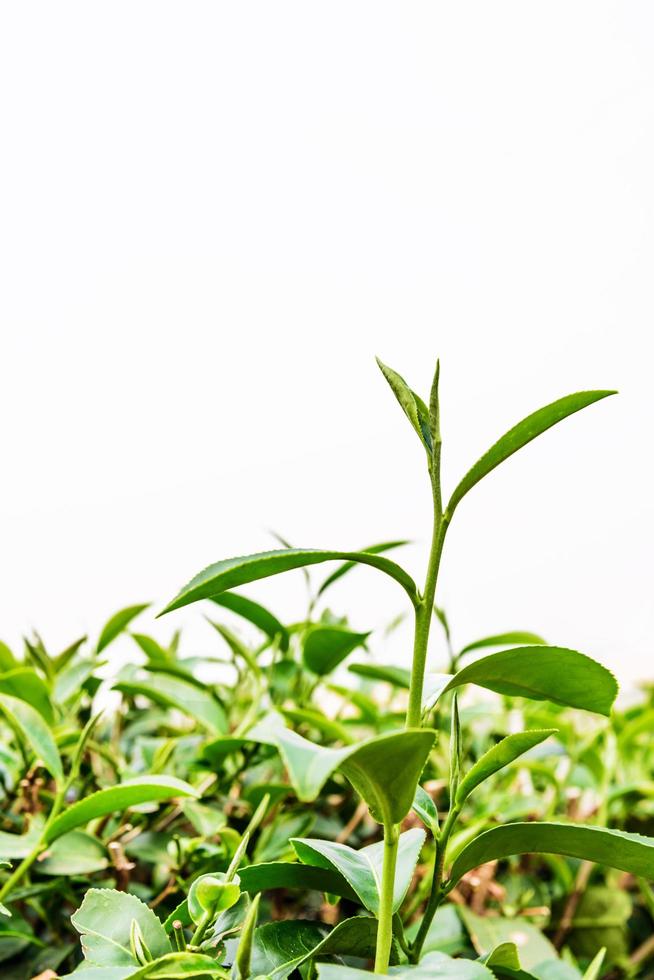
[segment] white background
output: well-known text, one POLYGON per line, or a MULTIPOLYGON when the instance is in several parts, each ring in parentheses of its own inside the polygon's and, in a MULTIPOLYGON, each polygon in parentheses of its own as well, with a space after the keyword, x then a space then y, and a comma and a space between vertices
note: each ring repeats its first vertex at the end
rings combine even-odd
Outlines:
MULTIPOLYGON (((421 449, 373 363, 375 352, 426 393, 437 354, 441 357, 445 481, 449 489, 496 437, 526 413, 571 390, 616 386, 622 393, 565 422, 489 476, 462 504, 446 546, 440 592, 461 643, 486 632, 523 627, 597 656, 625 679, 652 675, 652 318, 654 311, 654 6, 648 2, 453 3, 371 2, 85 2, 3 3, 0 27, 1 141, 0 636, 14 645, 34 625, 54 649, 101 624, 117 607, 148 599, 160 605, 207 562, 272 546, 267 528, 276 528, 297 545, 355 548, 398 535, 415 540, 404 561, 422 576, 430 503, 421 449)), ((401 590, 373 571, 360 569, 332 596, 360 628, 380 627, 404 606, 401 590)), ((303 614, 302 575, 249 589, 288 617, 303 614)), ((195 607, 155 626, 164 639, 179 624, 190 623, 190 645, 216 643, 195 607)), ((406 633, 372 639, 378 657, 407 663, 406 633)))

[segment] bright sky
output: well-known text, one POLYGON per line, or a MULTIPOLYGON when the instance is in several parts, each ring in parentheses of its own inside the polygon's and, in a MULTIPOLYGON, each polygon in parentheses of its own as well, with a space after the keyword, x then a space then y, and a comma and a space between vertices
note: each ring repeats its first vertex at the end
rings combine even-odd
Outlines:
MULTIPOLYGON (((619 387, 621 395, 593 407, 543 437, 478 486, 461 506, 447 542, 440 591, 458 641, 509 628, 531 629, 602 659, 623 678, 653 674, 652 353, 654 235, 654 5, 642 2, 337 2, 69 2, 5 3, 0 14, 0 128, 3 143, 0 191, 0 460, 0 637, 13 644, 33 625, 55 649, 100 624, 118 607, 140 601, 166 602, 195 571, 220 558, 270 547, 269 527, 302 546, 356 547, 399 535, 416 541, 405 557, 415 575, 423 575, 430 505, 421 449, 373 364, 377 353, 425 393, 436 356, 441 356, 445 480, 449 489, 494 439, 526 413, 563 394, 587 387, 619 387)), ((363 629, 379 628, 404 606, 402 592, 371 570, 359 570, 333 593, 333 607, 363 629)), ((284 616, 302 615, 302 576, 249 589, 284 616)), ((215 642, 193 608, 156 624, 160 637, 188 622, 192 644, 215 642)), ((371 644, 379 658, 407 663, 406 632, 386 644, 378 632, 371 644)))

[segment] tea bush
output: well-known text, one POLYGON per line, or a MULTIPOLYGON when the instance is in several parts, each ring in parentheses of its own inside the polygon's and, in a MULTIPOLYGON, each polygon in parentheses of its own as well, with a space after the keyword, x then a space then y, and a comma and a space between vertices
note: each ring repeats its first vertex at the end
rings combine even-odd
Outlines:
POLYGON ((37 635, 27 640, 21 658, 0 644, 0 772, 3 803, 0 836, 0 962, 4 980, 62 976, 98 980, 228 977, 335 980, 371 976, 563 980, 647 975, 654 960, 654 904, 653 773, 649 748, 654 709, 652 689, 628 707, 614 708, 618 685, 609 670, 580 652, 550 644, 533 632, 511 631, 454 646, 446 614, 434 601, 446 533, 465 496, 498 465, 555 424, 613 393, 596 391, 571 394, 533 413, 504 435, 465 475, 446 502, 442 492, 438 365, 427 405, 395 371, 379 365, 424 451, 433 505, 433 528, 424 584, 420 587, 393 557, 406 542, 388 541, 356 551, 280 547, 268 552, 220 560, 195 576, 162 612, 199 602, 216 632, 212 651, 188 657, 178 632, 168 645, 137 629, 152 612, 140 604, 114 614, 93 643, 84 636, 56 654, 37 635), (397 666, 380 665, 366 654, 384 640, 352 629, 346 615, 325 605, 329 588, 359 564, 391 578, 414 624, 413 653, 397 666), (308 587, 308 611, 289 624, 239 590, 251 582, 302 568, 308 587), (129 636, 135 656, 121 668, 110 647, 121 634, 129 636), (440 630, 441 673, 426 669, 431 631, 440 630))

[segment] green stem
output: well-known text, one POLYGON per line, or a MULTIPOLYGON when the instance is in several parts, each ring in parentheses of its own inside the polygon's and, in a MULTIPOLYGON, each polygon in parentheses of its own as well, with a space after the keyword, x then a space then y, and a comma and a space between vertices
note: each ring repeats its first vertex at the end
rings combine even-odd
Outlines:
POLYGON ((446 852, 450 836, 460 812, 455 804, 450 811, 436 843, 436 851, 429 900, 417 934, 411 949, 410 961, 414 964, 418 962, 428 933, 435 914, 445 895, 445 891, 443 887, 443 880, 446 852))
POLYGON ((414 643, 408 707, 405 727, 420 727, 422 712, 422 700, 429 635, 433 616, 433 609, 438 575, 445 536, 449 522, 449 517, 441 511, 440 480, 438 469, 436 473, 432 472, 432 481, 434 512, 432 539, 426 578, 424 593, 415 611, 415 622, 414 643))
POLYGON ((212 918, 212 914, 211 911, 205 911, 201 917, 197 927, 191 939, 190 944, 191 947, 199 946, 210 923, 212 918))
POLYGON ((382 876, 374 972, 381 974, 386 974, 388 970, 393 932, 393 903, 395 875, 399 835, 399 825, 384 825, 384 847, 382 876))

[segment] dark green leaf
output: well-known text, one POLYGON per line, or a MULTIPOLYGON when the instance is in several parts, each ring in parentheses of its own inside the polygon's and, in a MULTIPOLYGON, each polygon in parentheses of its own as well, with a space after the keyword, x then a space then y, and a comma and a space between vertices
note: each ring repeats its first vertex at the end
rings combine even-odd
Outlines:
POLYGON ((507 458, 558 422, 601 399, 617 392, 606 390, 599 390, 576 393, 566 396, 551 403, 528 416, 507 432, 487 451, 462 479, 452 494, 447 509, 451 516, 461 499, 485 476, 507 458))
POLYGON ((459 652, 459 658, 465 654, 476 650, 490 647, 520 645, 546 645, 546 641, 538 635, 527 631, 511 631, 482 638, 467 645, 459 652))
MULTIPOLYGON (((357 850, 335 842, 313 839, 293 839, 292 844, 303 863, 339 872, 346 879, 358 896, 362 904, 375 915, 379 914, 380 888, 384 850, 383 842, 375 843, 357 850)), ((425 838, 425 832, 419 828, 414 828, 401 834, 399 840, 393 902, 393 912, 397 911, 403 901, 411 881, 425 838)))
POLYGON ((241 617, 252 623, 272 640, 279 637, 279 647, 284 652, 288 650, 289 642, 288 632, 281 622, 268 610, 258 603, 238 593, 228 592, 217 596, 213 596, 211 600, 220 606, 226 608, 241 617))
MULTIPOLYGON (((322 596, 328 588, 354 568, 356 567, 357 563, 353 561, 348 561, 339 566, 336 570, 325 579, 317 591, 317 597, 322 596)), ((409 544, 408 540, 394 540, 377 544, 361 549, 361 551, 370 554, 380 554, 409 544)))
MULTIPOLYGON (((493 980, 493 973, 481 963, 464 959, 453 959, 443 953, 435 951, 424 956, 418 965, 389 967, 388 975, 403 980, 493 980)), ((318 980, 362 980, 366 978, 376 980, 384 975, 348 967, 341 964, 324 964, 318 966, 318 980)))
POLYGON ((333 560, 352 561, 372 566, 386 573, 400 583, 406 591, 414 604, 418 601, 417 589, 413 580, 402 568, 387 558, 361 552, 332 551, 312 549, 283 549, 227 559, 211 565, 197 575, 183 588, 179 594, 159 615, 164 614, 199 600, 213 597, 241 585, 287 571, 333 560))
POLYGON ((473 683, 504 695, 517 696, 538 700, 550 700, 554 703, 599 713, 608 716, 617 693, 617 684, 611 672, 591 658, 575 651, 559 647, 541 646, 536 649, 532 647, 520 647, 491 654, 472 663, 456 673, 444 689, 442 694, 467 683, 473 683))
POLYGON ((277 746, 284 761, 299 799, 308 803, 315 799, 331 774, 339 768, 369 806, 373 818, 388 825, 399 823, 410 810, 419 778, 434 741, 435 733, 428 729, 409 729, 372 738, 357 745, 351 745, 341 748, 323 748, 284 727, 274 715, 247 734, 252 739, 277 746))
POLYGON ((493 828, 483 833, 464 848, 455 860, 451 872, 451 882, 455 883, 466 873, 486 862, 524 853, 537 853, 560 854, 612 867, 648 879, 654 878, 654 839, 624 832, 596 827, 567 824, 527 822, 508 824, 493 828))
POLYGON ((239 874, 242 889, 252 894, 279 888, 289 889, 314 890, 340 896, 353 901, 358 901, 356 894, 340 873, 297 863, 279 862, 272 862, 240 868, 239 874))
POLYGON ((364 645, 370 633, 357 633, 340 626, 322 624, 311 627, 305 636, 303 647, 303 659, 306 666, 316 674, 323 676, 331 672, 356 648, 364 645))

